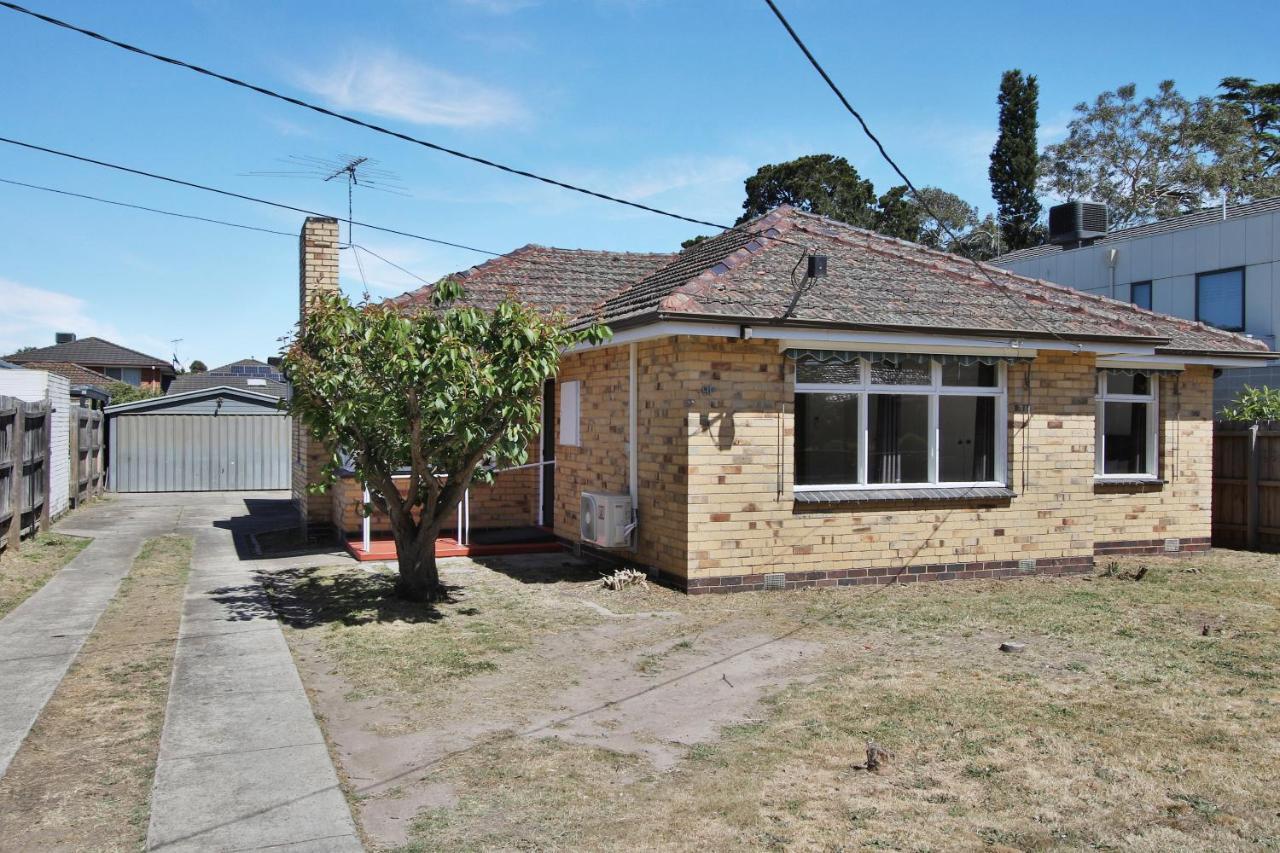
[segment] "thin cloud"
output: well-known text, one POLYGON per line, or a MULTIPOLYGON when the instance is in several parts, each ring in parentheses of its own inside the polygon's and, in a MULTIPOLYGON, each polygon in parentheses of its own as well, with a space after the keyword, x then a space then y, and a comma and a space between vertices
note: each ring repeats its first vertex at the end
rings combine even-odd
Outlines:
POLYGON ((67 331, 76 333, 80 337, 97 336, 129 345, 114 326, 96 320, 84 299, 68 294, 43 289, 0 278, 0 303, 6 307, 0 314, 0 356, 13 353, 24 346, 48 346, 53 344, 56 332, 67 331))
POLYGON ((366 55, 350 57, 323 71, 301 71, 295 74, 298 85, 322 98, 336 108, 403 120, 420 125, 465 128, 513 124, 523 119, 528 113, 514 96, 497 88, 422 64, 383 49, 366 55))
POLYGON ((507 15, 537 5, 537 0, 454 0, 455 5, 493 15, 507 15))

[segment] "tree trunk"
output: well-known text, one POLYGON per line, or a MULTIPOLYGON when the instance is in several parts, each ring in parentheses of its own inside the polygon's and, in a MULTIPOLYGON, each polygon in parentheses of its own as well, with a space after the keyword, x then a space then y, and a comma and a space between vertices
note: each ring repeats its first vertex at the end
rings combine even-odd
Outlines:
POLYGON ((396 596, 409 601, 427 603, 441 601, 446 598, 445 590, 440 583, 436 564, 435 547, 435 536, 425 537, 397 537, 398 573, 395 589, 396 596))

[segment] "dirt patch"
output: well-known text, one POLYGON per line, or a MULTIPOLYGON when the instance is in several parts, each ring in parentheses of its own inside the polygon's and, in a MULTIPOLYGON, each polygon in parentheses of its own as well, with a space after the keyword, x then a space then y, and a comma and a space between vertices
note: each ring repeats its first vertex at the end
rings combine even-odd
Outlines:
POLYGON ((15 608, 38 590, 59 570, 89 544, 89 539, 52 533, 40 533, 33 539, 20 543, 20 550, 6 549, 0 556, 0 618, 15 608))
MULTIPOLYGON (((537 621, 523 647, 487 657, 494 669, 464 674, 425 690, 423 702, 384 701, 369 679, 354 689, 320 630, 291 630, 289 638, 348 783, 358 817, 374 843, 412 850, 496 849, 1237 849, 1280 844, 1280 800, 1272 768, 1280 765, 1280 557, 1221 552, 1180 559, 1147 558, 1141 581, 1100 576, 687 598, 657 587, 605 593, 583 572, 557 576, 553 566, 471 565, 456 577, 468 595, 516 596, 503 612, 571 603, 589 622, 537 621), (885 746, 894 756, 878 773, 862 770, 868 740, 885 746), (583 602, 597 603, 613 613, 665 613, 650 619, 596 615, 583 602), (1021 654, 1001 653, 998 646, 1010 640, 1026 644, 1021 654)), ((409 629, 421 643, 453 642, 422 621, 409 629)))
POLYGON ((164 537, 147 541, 133 567, 14 758, 0 784, 0 845, 13 850, 68 849, 91 851, 137 850, 145 842, 151 785, 165 709, 191 549, 189 538, 164 537))

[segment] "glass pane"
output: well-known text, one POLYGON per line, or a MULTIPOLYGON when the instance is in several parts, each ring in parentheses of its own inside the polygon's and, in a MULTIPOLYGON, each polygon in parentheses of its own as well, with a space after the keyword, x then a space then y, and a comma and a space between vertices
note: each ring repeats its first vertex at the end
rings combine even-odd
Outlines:
POLYGON ((869 453, 868 468, 868 483, 928 483, 928 397, 916 395, 869 395, 868 406, 869 453))
POLYGON ((811 360, 798 362, 796 381, 802 383, 855 384, 860 384, 860 362, 856 360, 848 364, 837 361, 823 363, 811 360))
POLYGON ((820 394, 802 393, 796 395, 795 436, 795 481, 797 485, 857 484, 858 436, 858 396, 850 394, 820 394))
POLYGON ((998 366, 994 364, 990 365, 975 363, 967 366, 956 363, 949 363, 944 361, 941 369, 943 386, 977 387, 996 387, 998 383, 998 366))
POLYGON ((1149 474, 1147 455, 1147 420, 1149 403, 1104 403, 1103 473, 1108 474, 1149 474))
POLYGON ((1238 331, 1243 329, 1244 297, 1244 270, 1232 270, 1199 275, 1197 281, 1197 319, 1207 324, 1228 330, 1238 331))
POLYGON ((996 444, 995 399, 991 397, 974 397, 942 396, 939 402, 939 477, 941 482, 989 482, 995 479, 995 450, 996 444))
POLYGON ((1141 373, 1130 375, 1122 373, 1108 373, 1106 383, 1107 395, 1151 395, 1151 382, 1149 374, 1141 373))
POLYGON ((871 383, 885 385, 931 385, 931 359, 926 356, 903 356, 898 358, 896 363, 885 361, 871 363, 871 383))
POLYGON ((1134 283, 1131 287, 1131 302, 1136 306, 1143 309, 1150 310, 1152 306, 1152 286, 1151 282, 1134 283))

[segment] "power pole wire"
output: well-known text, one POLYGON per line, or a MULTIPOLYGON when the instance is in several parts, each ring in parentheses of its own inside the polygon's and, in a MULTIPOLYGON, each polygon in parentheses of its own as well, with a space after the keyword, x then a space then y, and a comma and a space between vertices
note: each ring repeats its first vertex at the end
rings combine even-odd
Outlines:
MULTIPOLYGON (((312 216, 339 219, 331 214, 290 205, 142 170, 1 136, 0 142, 110 169, 190 188, 312 216)), ((500 257, 502 253, 395 229, 357 221, 356 225, 373 230, 491 256, 500 257)))
POLYGON ((442 153, 501 171, 588 196, 686 222, 726 230, 735 230, 737 226, 728 226, 684 215, 597 191, 474 155, 379 125, 294 97, 182 60, 153 52, 54 17, 40 13, 7 0, 0 0, 0 6, 61 28, 77 33, 135 54, 181 68, 361 127, 442 153))

